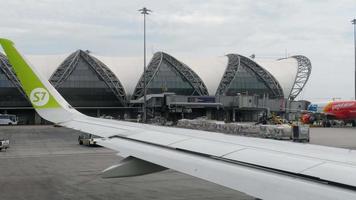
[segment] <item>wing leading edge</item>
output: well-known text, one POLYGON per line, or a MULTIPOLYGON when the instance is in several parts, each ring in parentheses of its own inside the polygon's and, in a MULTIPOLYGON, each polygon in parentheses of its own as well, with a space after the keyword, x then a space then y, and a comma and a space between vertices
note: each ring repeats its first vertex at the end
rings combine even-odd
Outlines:
POLYGON ((39 115, 49 121, 74 129, 104 137, 97 142, 102 145, 117 151, 123 156, 128 158, 124 169, 143 166, 157 171, 169 168, 200 178, 237 190, 262 199, 284 200, 289 199, 321 199, 356 199, 356 153, 351 150, 268 140, 253 138, 246 138, 202 131, 163 127, 119 121, 100 119, 86 116, 73 109, 55 89, 33 66, 29 65, 16 49, 11 41, 4 39, 0 39, 1 44, 20 81, 25 92, 39 115), (139 159, 132 161, 130 157, 139 159))

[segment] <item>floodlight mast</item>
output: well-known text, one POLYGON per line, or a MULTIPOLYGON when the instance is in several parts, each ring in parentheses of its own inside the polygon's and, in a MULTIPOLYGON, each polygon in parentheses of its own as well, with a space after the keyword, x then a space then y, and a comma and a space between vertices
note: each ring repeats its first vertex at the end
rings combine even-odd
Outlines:
POLYGON ((355 92, 354 95, 355 95, 354 98, 356 101, 356 19, 354 19, 351 21, 354 27, 354 48, 355 48, 354 52, 355 56, 354 61, 355 67, 355 71, 354 82, 355 80, 354 87, 355 92))
POLYGON ((147 119, 146 99, 146 15, 149 15, 150 12, 153 12, 145 7, 141 8, 143 9, 138 10, 142 15, 143 13, 144 19, 144 68, 143 77, 144 81, 143 86, 143 94, 144 98, 143 107, 143 111, 142 122, 145 123, 146 123, 147 119))

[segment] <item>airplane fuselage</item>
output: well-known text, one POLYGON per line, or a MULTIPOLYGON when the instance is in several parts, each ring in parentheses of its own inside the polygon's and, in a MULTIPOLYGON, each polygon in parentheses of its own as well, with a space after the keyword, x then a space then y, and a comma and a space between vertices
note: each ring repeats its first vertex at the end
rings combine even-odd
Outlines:
POLYGON ((354 100, 350 100, 348 101, 337 101, 322 103, 313 103, 309 105, 307 110, 309 113, 304 115, 303 117, 303 121, 305 122, 309 120, 312 116, 314 114, 320 114, 324 115, 329 119, 343 120, 346 121, 352 120, 356 120, 356 101, 354 100))

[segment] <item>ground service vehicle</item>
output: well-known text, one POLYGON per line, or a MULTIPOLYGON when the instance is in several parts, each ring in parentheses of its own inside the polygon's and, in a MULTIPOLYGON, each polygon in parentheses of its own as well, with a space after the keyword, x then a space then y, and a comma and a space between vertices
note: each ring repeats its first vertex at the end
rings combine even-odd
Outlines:
POLYGON ((0 139, 0 152, 3 148, 5 150, 9 148, 10 143, 9 140, 4 139, 0 139))
POLYGON ((81 133, 78 137, 78 143, 81 145, 93 146, 97 146, 96 141, 93 139, 97 138, 101 138, 100 137, 92 134, 85 133, 81 133))

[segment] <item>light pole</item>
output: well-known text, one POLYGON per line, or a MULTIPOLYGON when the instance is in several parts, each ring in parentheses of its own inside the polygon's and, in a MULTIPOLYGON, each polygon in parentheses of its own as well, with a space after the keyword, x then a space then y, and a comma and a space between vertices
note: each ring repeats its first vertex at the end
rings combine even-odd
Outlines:
POLYGON ((153 12, 145 7, 141 8, 143 9, 138 10, 142 15, 143 13, 144 19, 144 70, 143 75, 144 79, 143 90, 144 95, 143 110, 143 117, 142 119, 143 123, 146 123, 147 116, 146 107, 146 15, 149 15, 150 12, 153 12))
POLYGON ((355 80, 354 87, 355 92, 354 94, 355 96, 354 97, 356 101, 356 19, 354 19, 351 21, 354 27, 354 45, 355 51, 354 49, 355 57, 354 63, 355 65, 355 71, 354 82, 355 80))

